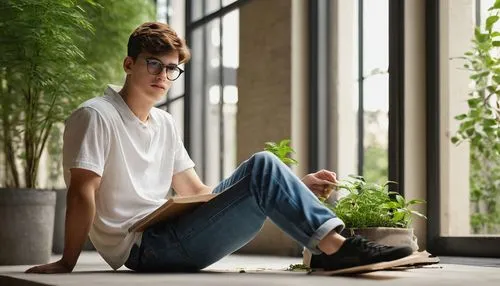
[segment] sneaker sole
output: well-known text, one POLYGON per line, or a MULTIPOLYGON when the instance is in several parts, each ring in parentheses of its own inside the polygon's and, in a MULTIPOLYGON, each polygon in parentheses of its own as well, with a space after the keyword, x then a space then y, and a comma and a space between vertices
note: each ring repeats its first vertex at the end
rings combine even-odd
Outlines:
MULTIPOLYGON (((311 269, 311 274, 316 275, 332 276, 334 275, 358 274, 376 271, 385 270, 397 267, 406 267, 420 265, 425 265, 439 263, 439 258, 431 255, 426 251, 421 252, 416 252, 406 257, 391 261, 382 262, 347 268, 335 270, 330 270, 326 271, 322 269, 311 269)), ((304 262, 306 261, 304 256, 304 262)), ((309 259, 310 262, 310 256, 309 259)))

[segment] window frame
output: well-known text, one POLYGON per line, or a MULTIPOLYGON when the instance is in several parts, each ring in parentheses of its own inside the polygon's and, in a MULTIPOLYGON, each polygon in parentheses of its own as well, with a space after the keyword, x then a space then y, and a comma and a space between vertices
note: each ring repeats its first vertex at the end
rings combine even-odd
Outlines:
POLYGON ((441 175, 440 144, 440 86, 440 1, 430 0, 426 0, 426 96, 426 156, 427 214, 428 218, 427 223, 427 247, 432 254, 437 255, 464 256, 491 257, 500 257, 500 236, 442 236, 440 231, 441 227, 441 196, 440 179, 441 175))

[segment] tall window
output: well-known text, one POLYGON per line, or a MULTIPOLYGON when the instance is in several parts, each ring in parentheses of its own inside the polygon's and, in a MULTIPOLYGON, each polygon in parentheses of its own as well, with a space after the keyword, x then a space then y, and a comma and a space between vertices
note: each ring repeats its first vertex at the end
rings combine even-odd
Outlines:
POLYGON ((189 125, 186 130, 189 134, 188 140, 185 140, 193 159, 197 164, 197 171, 207 184, 214 185, 230 174, 236 166, 236 118, 238 98, 238 91, 236 77, 239 64, 239 6, 241 1, 219 0, 210 0, 206 1, 187 1, 186 22, 188 44, 191 48, 192 54, 192 59, 187 69, 187 87, 188 105, 185 110, 190 114, 189 125))
POLYGON ((404 1, 392 0, 371 1, 367 0, 349 1, 328 1, 316 0, 310 2, 310 33, 311 37, 310 58, 310 135, 310 169, 329 168, 328 161, 334 161, 342 178, 350 174, 362 175, 369 183, 384 183, 389 180, 397 181, 401 185, 393 190, 401 192, 404 185, 402 168, 403 164, 404 111, 402 107, 404 102, 404 15, 404 1), (337 13, 335 18, 325 16, 326 11, 337 13), (328 63, 331 56, 334 60, 332 69, 328 63), (345 162, 357 162, 356 166, 345 162), (334 139, 333 143, 324 137, 334 139), (331 120, 333 124, 323 124, 331 120), (325 148, 323 142, 329 145, 325 148), (357 145, 357 152, 353 152, 357 145))
MULTIPOLYGON (((447 35, 442 42, 441 55, 441 100, 442 128, 441 163, 442 211, 443 223, 440 230, 443 235, 500 234, 500 188, 496 181, 500 180, 499 172, 500 168, 500 161, 485 154, 486 150, 480 150, 481 142, 467 141, 457 145, 452 142, 452 137, 457 135, 461 123, 455 117, 461 114, 469 114, 474 103, 468 101, 472 98, 470 94, 475 88, 481 88, 481 83, 469 78, 474 72, 472 66, 463 57, 465 53, 473 48, 474 27, 477 23, 482 25, 480 29, 484 32, 484 22, 488 15, 487 9, 492 6, 495 1, 486 1, 441 1, 441 15, 445 21, 441 25, 441 32, 447 35)), ((482 128, 480 122, 475 122, 473 128, 482 128)), ((489 52, 496 53, 497 48, 489 52)))
MULTIPOLYGON (((481 78, 488 67, 481 67, 479 73, 474 69, 488 56, 498 60, 498 47, 492 47, 488 52, 476 50, 471 39, 477 38, 473 30, 477 24, 481 24, 480 33, 486 33, 484 23, 491 13, 498 15, 500 10, 488 11, 495 1, 474 0, 464 1, 442 0, 437 2, 428 1, 428 60, 427 64, 428 104, 427 125, 428 139, 428 178, 429 182, 428 199, 429 209, 428 216, 435 218, 429 221, 428 233, 431 247, 438 252, 456 255, 499 256, 500 228, 500 188, 498 184, 500 180, 500 160, 498 156, 491 156, 491 147, 498 145, 498 114, 485 112, 485 102, 498 107, 498 95, 493 94, 489 101, 473 99, 491 92, 484 86, 495 85, 491 78, 481 78), (461 130, 470 135, 478 132, 482 137, 456 144, 453 137, 458 135, 461 130), (474 64, 463 57, 468 50, 476 59, 474 64), (487 128, 496 128, 497 134, 493 138, 487 128), (483 119, 497 123, 488 127, 484 123, 483 119), (473 74, 482 74, 472 78, 473 74)), ((500 31, 498 22, 491 31, 500 31)))

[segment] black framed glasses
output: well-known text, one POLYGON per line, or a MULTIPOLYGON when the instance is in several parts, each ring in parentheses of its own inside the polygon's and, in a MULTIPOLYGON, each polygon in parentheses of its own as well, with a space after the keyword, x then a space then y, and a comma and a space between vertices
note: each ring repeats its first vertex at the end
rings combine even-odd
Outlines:
POLYGON ((173 81, 177 79, 184 71, 176 65, 174 64, 165 65, 160 61, 156 59, 152 58, 147 58, 149 59, 145 59, 145 60, 147 64, 147 69, 149 73, 153 75, 157 75, 161 73, 165 68, 166 70, 166 75, 168 80, 173 81))

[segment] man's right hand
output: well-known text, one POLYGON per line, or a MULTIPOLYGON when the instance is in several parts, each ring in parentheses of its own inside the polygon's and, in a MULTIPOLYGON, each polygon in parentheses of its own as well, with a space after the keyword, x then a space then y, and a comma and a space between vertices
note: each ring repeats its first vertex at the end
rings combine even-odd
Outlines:
POLYGON ((36 266, 29 269, 24 272, 27 273, 32 273, 47 274, 64 273, 68 273, 72 271, 74 266, 67 265, 62 259, 60 260, 52 263, 36 266))

